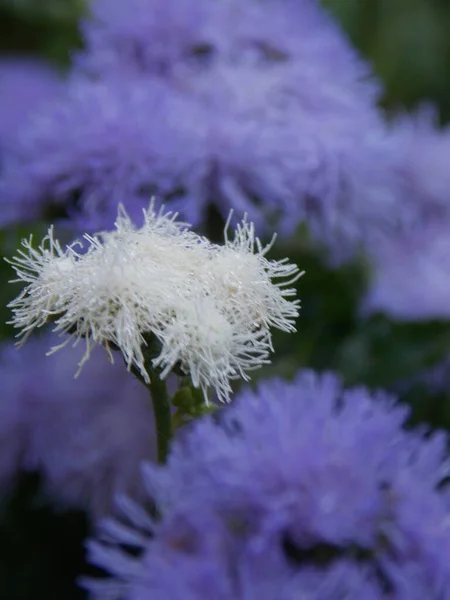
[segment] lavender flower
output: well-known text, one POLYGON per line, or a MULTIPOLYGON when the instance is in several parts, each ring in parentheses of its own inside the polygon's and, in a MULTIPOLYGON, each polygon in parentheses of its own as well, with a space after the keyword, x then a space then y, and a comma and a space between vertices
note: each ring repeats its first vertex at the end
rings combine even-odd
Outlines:
MULTIPOLYGON (((283 234, 290 234, 300 222, 307 222, 315 237, 338 248, 337 239, 350 246, 365 237, 365 231, 398 218, 401 208, 397 206, 396 193, 398 181, 390 169, 390 156, 385 156, 386 131, 380 116, 372 105, 361 101, 361 95, 350 96, 350 87, 343 92, 337 85, 324 86, 316 78, 318 73, 286 61, 275 65, 219 64, 212 69, 198 73, 189 83, 193 96, 212 111, 212 119, 207 131, 212 170, 208 181, 214 202, 221 212, 233 208, 249 214, 259 227, 276 219, 283 234)), ((201 196, 204 208, 208 205, 208 197, 201 196)), ((184 203, 180 202, 177 209, 186 211, 184 203)))
POLYGON ((144 600, 151 597, 166 598, 258 598, 259 584, 267 581, 267 591, 280 587, 280 598, 297 598, 301 590, 306 598, 330 600, 339 597, 384 599, 449 598, 450 571, 447 558, 450 549, 449 496, 442 484, 449 473, 445 435, 403 429, 408 410, 381 393, 370 395, 363 387, 345 391, 334 374, 319 375, 305 370, 290 383, 277 380, 260 385, 258 391, 244 390, 233 405, 216 416, 196 423, 175 442, 167 467, 146 467, 145 478, 150 497, 157 503, 161 519, 154 523, 141 508, 120 500, 127 522, 107 521, 91 549, 91 561, 110 572, 111 579, 90 584, 98 598, 144 600), (128 557, 118 544, 133 546, 142 553, 138 558, 128 557))
POLYGON ((157 189, 162 194, 168 194, 183 185, 195 191, 188 183, 197 176, 195 162, 199 152, 199 143, 196 150, 196 124, 201 120, 198 111, 182 96, 162 83, 125 80, 93 83, 77 80, 68 84, 65 94, 45 111, 40 112, 22 136, 20 142, 9 155, 1 185, 3 206, 21 206, 28 218, 35 218, 50 208, 75 220, 81 219, 80 228, 94 230, 110 226, 114 222, 119 202, 126 201, 128 212, 136 217, 148 203, 151 194, 157 189))
POLYGON ((372 280, 362 305, 362 313, 383 312, 397 320, 404 321, 442 319, 447 320, 450 316, 450 239, 449 235, 450 221, 443 220, 442 222, 429 223, 383 239, 379 246, 373 252, 372 259, 374 263, 372 280))
MULTIPOLYGON (((48 64, 31 58, 9 57, 0 59, 0 171, 5 170, 15 147, 19 142, 21 132, 33 118, 36 113, 57 98, 62 92, 63 87, 61 79, 56 71, 48 64)), ((14 222, 26 220, 29 216, 27 203, 13 193, 5 203, 5 195, 10 193, 0 180, 0 227, 14 222)), ((37 216, 42 213, 42 206, 34 212, 37 216)))
POLYGON ((371 78, 370 71, 346 42, 341 31, 315 0, 268 0, 263 3, 256 0, 241 2, 237 0, 200 0, 193 5, 189 0, 132 0, 125 5, 119 0, 94 0, 91 5, 91 15, 82 25, 86 49, 77 57, 76 66, 82 71, 101 76, 119 71, 171 76, 181 67, 190 66, 207 68, 219 62, 275 65, 284 62, 292 62, 303 74, 321 71, 315 76, 323 76, 324 87, 340 89, 344 94, 349 87, 349 95, 360 94, 365 101, 375 99, 380 91, 371 78))
POLYGON ((415 114, 398 118, 394 123, 387 140, 388 150, 393 157, 392 166, 400 181, 398 201, 406 206, 405 219, 399 231, 378 234, 371 238, 367 246, 369 257, 373 264, 373 279, 363 304, 364 312, 382 311, 399 320, 413 320, 448 319, 450 315, 450 236, 450 128, 439 129, 436 123, 436 115, 430 108, 424 107, 415 114))
POLYGON ((88 366, 77 380, 73 380, 73 371, 82 355, 81 349, 69 348, 50 357, 45 357, 45 350, 53 336, 46 336, 31 339, 23 351, 19 352, 12 345, 4 344, 0 354, 0 386, 2 390, 2 399, 0 403, 0 480, 3 494, 18 470, 38 470, 42 473, 45 490, 55 502, 63 506, 75 506, 87 509, 94 519, 111 510, 113 495, 118 492, 126 492, 135 497, 143 497, 139 474, 139 462, 144 459, 152 459, 155 453, 152 409, 147 390, 127 374, 125 366, 119 362, 112 367, 101 351, 94 351, 88 366))
POLYGON ((60 78, 57 73, 50 65, 31 58, 27 59, 18 57, 0 59, 0 153, 4 152, 18 134, 20 129, 28 119, 31 114, 60 93, 62 87, 60 78))
POLYGON ((209 41, 209 36, 203 37, 211 24, 211 18, 217 11, 218 3, 206 2, 202 0, 194 4, 188 0, 171 0, 167 2, 147 0, 132 0, 125 5, 121 1, 97 0, 91 3, 91 15, 82 24, 82 31, 87 51, 81 53, 77 58, 77 66, 87 71, 104 73, 122 68, 126 71, 134 70, 159 73, 173 66, 177 61, 195 53, 196 47, 200 47, 209 41))
POLYGON ((426 223, 434 223, 450 216, 450 171, 449 167, 450 139, 450 127, 440 127, 437 109, 431 105, 422 105, 415 113, 399 115, 393 122, 386 141, 391 147, 391 153, 395 160, 394 166, 400 177, 405 200, 410 206, 412 224, 420 228, 426 223))
MULTIPOLYGON (((264 600, 295 600, 300 597, 311 600, 330 600, 341 597, 356 600, 376 600, 384 598, 375 575, 369 568, 344 560, 338 560, 326 568, 307 564, 300 570, 280 556, 275 547, 256 548, 251 545, 233 540, 223 528, 204 508, 200 517, 192 516, 188 519, 174 518, 169 525, 159 530, 141 559, 125 563, 124 557, 105 545, 89 543, 89 552, 96 563, 113 565, 122 576, 122 581, 89 580, 82 582, 91 592, 93 598, 113 600, 147 600, 154 598, 165 600, 204 600, 212 598, 219 600, 252 600, 256 598, 264 600)), ((129 546, 135 546, 138 536, 132 538, 109 522, 104 522, 103 541, 116 537, 129 546)))
POLYGON ((226 219, 231 207, 247 214, 260 228, 277 221, 282 233, 291 233, 299 223, 307 220, 316 236, 341 248, 345 240, 351 246, 365 236, 369 225, 395 219, 395 184, 384 155, 382 120, 375 107, 378 92, 367 67, 356 56, 331 20, 311 0, 257 3, 199 1, 194 7, 184 0, 166 2, 134 0, 132 6, 111 0, 95 3, 92 19, 85 24, 87 49, 81 58, 66 97, 32 125, 11 157, 3 181, 3 202, 7 205, 26 206, 27 215, 36 215, 50 204, 83 221, 82 229, 109 226, 119 201, 134 215, 155 192, 192 223, 207 223, 211 205, 226 219), (90 83, 79 75, 96 74, 90 83))

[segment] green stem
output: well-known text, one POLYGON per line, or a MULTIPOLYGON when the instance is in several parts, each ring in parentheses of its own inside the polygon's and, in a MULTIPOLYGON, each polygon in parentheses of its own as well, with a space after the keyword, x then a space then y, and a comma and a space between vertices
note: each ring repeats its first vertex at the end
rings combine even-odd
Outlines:
POLYGON ((146 385, 151 394, 155 423, 157 438, 157 452, 158 462, 162 464, 166 462, 167 454, 168 456, 169 445, 172 435, 171 409, 165 381, 161 380, 156 372, 151 372, 151 382, 146 385))
POLYGON ((160 379, 159 374, 147 364, 147 372, 150 378, 150 383, 145 382, 139 370, 132 366, 131 370, 136 377, 143 383, 150 393, 153 409, 157 441, 157 456, 159 464, 165 464, 168 453, 169 446, 172 435, 172 420, 171 409, 165 381, 160 379))

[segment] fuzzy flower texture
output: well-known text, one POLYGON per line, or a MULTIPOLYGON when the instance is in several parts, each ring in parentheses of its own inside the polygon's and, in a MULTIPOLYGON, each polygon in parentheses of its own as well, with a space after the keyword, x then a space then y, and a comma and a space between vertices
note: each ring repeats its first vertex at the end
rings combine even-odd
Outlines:
POLYGON ((167 466, 146 466, 144 477, 152 503, 158 506, 159 519, 153 521, 142 507, 120 497, 124 520, 106 520, 89 548, 91 562, 107 571, 108 577, 85 583, 97 600, 125 600, 257 600, 448 600, 450 596, 450 526, 446 482, 449 472, 445 434, 403 428, 409 411, 384 394, 371 394, 363 388, 344 390, 336 375, 302 371, 293 382, 274 381, 261 384, 256 392, 245 389, 232 404, 213 417, 203 418, 175 441, 167 466))
POLYGON ((9 305, 14 312, 13 324, 22 330, 24 340, 35 329, 52 320, 56 332, 71 335, 64 341, 86 339, 86 350, 79 368, 89 359, 92 344, 104 345, 112 360, 111 348, 120 348, 129 369, 137 369, 144 380, 150 382, 149 370, 157 369, 162 379, 174 368, 190 377, 194 386, 202 389, 206 400, 211 387, 221 401, 229 400, 231 390, 230 379, 248 379, 247 372, 267 363, 272 346, 270 328, 274 327, 287 332, 295 331, 294 322, 298 315, 299 301, 291 299, 297 293, 290 287, 301 275, 298 268, 285 260, 269 261, 265 256, 272 244, 263 247, 255 234, 253 224, 244 219, 237 227, 233 239, 229 239, 226 228, 224 246, 213 244, 191 231, 187 225, 176 221, 176 214, 156 212, 151 203, 141 228, 136 227, 121 208, 114 230, 88 236, 64 249, 54 238, 52 228, 38 249, 33 248, 31 238, 23 241, 23 249, 10 261, 18 276, 17 281, 28 283, 21 294, 9 305))
POLYGON ((211 207, 225 219, 230 209, 247 213, 262 233, 274 223, 281 234, 292 234, 298 224, 306 222, 317 239, 332 242, 336 255, 367 238, 366 231, 395 221, 408 203, 397 202, 397 178, 392 174, 390 153, 386 146, 383 119, 376 106, 380 90, 369 68, 354 51, 335 22, 316 0, 94 0, 82 26, 84 48, 73 63, 63 96, 36 114, 8 154, 7 166, 0 179, 0 226, 49 213, 68 219, 83 233, 109 228, 115 218, 118 202, 125 202, 129 216, 137 215, 154 193, 191 223, 208 226, 211 207))
POLYGON ((50 357, 45 357, 45 349, 55 342, 55 335, 33 336, 20 352, 8 341, 0 345, 0 387, 2 394, 0 405, 0 500, 14 488, 15 478, 20 471, 38 471, 41 476, 42 491, 60 508, 81 508, 87 511, 93 520, 112 512, 115 493, 125 493, 134 499, 143 497, 139 465, 142 460, 152 460, 155 456, 155 436, 152 410, 145 387, 127 373, 124 364, 119 361, 111 367, 105 354, 99 346, 93 353, 81 376, 75 380, 72 375, 83 352, 82 347, 74 348, 68 347, 50 357))

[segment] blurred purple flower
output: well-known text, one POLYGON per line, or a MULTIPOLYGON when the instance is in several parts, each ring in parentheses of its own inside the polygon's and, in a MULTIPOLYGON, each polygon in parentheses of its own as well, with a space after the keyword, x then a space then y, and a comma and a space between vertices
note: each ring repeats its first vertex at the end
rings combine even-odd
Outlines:
POLYGON ((199 0, 194 4, 188 0, 131 0, 125 4, 119 0, 94 0, 91 4, 91 15, 81 24, 86 48, 76 58, 75 64, 81 71, 102 76, 122 70, 127 73, 172 76, 180 66, 196 66, 203 69, 221 63, 270 64, 274 66, 285 62, 292 63, 300 73, 310 73, 325 88, 333 89, 338 96, 360 97, 364 104, 377 98, 380 89, 375 84, 370 71, 353 50, 341 31, 316 0, 267 0, 263 3, 257 0, 199 0))
POLYGON ((256 392, 245 389, 231 407, 195 423, 175 441, 167 467, 146 466, 145 479, 150 497, 159 509, 160 519, 154 523, 143 509, 121 498, 124 522, 106 521, 90 550, 91 561, 109 572, 113 578, 88 584, 101 597, 145 600, 150 597, 167 598, 259 598, 263 590, 281 589, 280 598, 295 599, 302 590, 306 598, 330 600, 339 597, 380 599, 449 598, 450 570, 447 559, 450 548, 449 504, 447 491, 440 487, 449 474, 444 433, 425 434, 424 430, 410 431, 403 429, 408 410, 381 393, 370 395, 363 387, 344 391, 335 375, 303 371, 290 383, 277 380, 261 384, 256 392), (134 559, 118 546, 135 546, 134 559))
MULTIPOLYGON (((22 130, 32 119, 33 115, 62 93, 63 85, 59 74, 48 64, 31 58, 9 57, 0 59, 0 171, 6 167, 6 163, 9 159, 9 153, 16 144, 22 130)), ((12 222, 29 218, 27 214, 27 208, 21 201, 17 202, 12 198, 7 202, 3 202, 3 187, 0 180, 0 226, 12 222)))
MULTIPOLYGON (((213 201, 225 216, 231 207, 246 213, 261 227, 275 221, 284 233, 291 233, 300 222, 306 221, 319 239, 336 243, 336 236, 350 242, 363 238, 365 222, 384 221, 386 212, 392 217, 396 179, 392 177, 384 155, 384 130, 378 113, 358 96, 339 90, 336 84, 322 85, 317 72, 286 61, 275 65, 219 64, 184 81, 184 85, 197 100, 207 107, 210 120, 206 125, 207 179, 205 183, 209 196, 201 198, 203 206, 213 201)), ((178 207, 183 210, 183 201, 178 207)))
POLYGON ((12 57, 0 59, 0 153, 4 152, 17 135, 20 129, 26 122, 32 113, 61 92, 62 86, 61 79, 56 70, 46 63, 30 58, 12 57))
POLYGON ((400 115, 393 122, 387 140, 388 144, 392 145, 392 152, 396 159, 395 167, 400 177, 405 197, 411 206, 414 219, 412 223, 421 228, 425 222, 437 222, 444 217, 448 218, 450 214, 450 127, 440 127, 437 110, 432 105, 423 105, 415 113, 400 115))
POLYGON ((436 116, 431 107, 424 107, 415 114, 401 117, 394 121, 387 143, 393 159, 393 169, 401 182, 398 202, 405 205, 407 218, 400 229, 373 237, 367 245, 369 257, 373 265, 373 279, 363 303, 363 311, 367 313, 376 311, 383 312, 398 320, 417 320, 446 319, 450 318, 450 128, 439 129, 436 116))
POLYGON ((65 95, 45 112, 39 114, 9 156, 3 179, 0 184, 3 188, 3 204, 22 208, 23 218, 36 218, 47 207, 65 212, 75 221, 80 220, 80 228, 100 229, 112 224, 117 214, 117 203, 124 202, 131 216, 141 215, 141 209, 148 206, 151 195, 157 191, 161 194, 172 192, 196 178, 196 160, 199 151, 196 146, 196 124, 199 119, 198 109, 163 83, 125 80, 93 83, 78 79, 69 84, 65 95))
POLYGON ((160 74, 173 67, 178 61, 186 58, 195 53, 195 49, 209 42, 209 37, 208 30, 219 3, 200 0, 194 3, 189 0, 154 1, 150 0, 131 0, 125 4, 116 0, 93 0, 90 7, 91 14, 82 24, 82 31, 86 48, 76 59, 76 64, 80 69, 97 74, 101 74, 122 69, 128 73, 146 72, 160 74))
MULTIPOLYGON (((257 548, 250 543, 234 540, 217 519, 213 517, 205 506, 197 516, 191 515, 188 519, 173 518, 167 526, 159 529, 140 559, 124 561, 124 556, 105 544, 92 543, 88 545, 91 558, 103 565, 107 563, 121 577, 115 580, 92 580, 84 582, 94 598, 113 600, 149 600, 154 597, 160 600, 256 600, 295 600, 302 598, 313 600, 334 600, 339 597, 354 600, 380 600, 383 596, 375 575, 370 569, 347 560, 337 560, 328 566, 321 567, 306 563, 302 568, 281 556, 276 547, 257 548)), ((123 529, 119 530, 109 521, 103 529, 104 541, 115 538, 130 546, 133 542, 123 529)))
POLYGON ((364 314, 382 312, 399 321, 409 321, 441 319, 448 320, 450 316, 450 220, 445 220, 431 224, 424 223, 421 228, 417 226, 410 230, 387 237, 374 250, 371 258, 374 263, 372 277, 368 291, 363 300, 362 309, 364 314))
POLYGON ((84 507, 95 518, 111 510, 114 493, 125 492, 139 498, 142 491, 138 467, 143 459, 152 459, 154 455, 154 437, 152 409, 147 390, 129 373, 119 359, 111 366, 103 351, 96 351, 77 380, 73 378, 74 369, 82 356, 84 349, 69 347, 48 357, 44 355, 50 342, 47 336, 31 339, 21 350, 5 343, 0 352, 0 385, 2 392, 0 407, 0 482, 4 491, 11 485, 14 474, 19 470, 37 470, 42 473, 45 490, 58 505, 84 507))
POLYGON ((231 207, 248 214, 260 229, 269 222, 287 235, 306 219, 317 238, 333 244, 344 255, 346 241, 352 249, 376 223, 394 222, 402 209, 395 196, 396 178, 385 155, 384 126, 375 105, 379 92, 366 65, 355 54, 337 27, 314 1, 213 2, 202 0, 194 6, 184 0, 133 0, 133 7, 113 0, 101 0, 93 5, 93 17, 84 24, 88 50, 79 58, 66 98, 35 120, 12 153, 1 184, 4 210, 17 206, 17 218, 38 216, 48 205, 56 205, 71 218, 80 218, 84 228, 98 229, 110 225, 119 200, 135 215, 154 193, 194 224, 207 221, 211 204, 226 218, 231 207), (91 83, 83 78, 89 72, 91 83))

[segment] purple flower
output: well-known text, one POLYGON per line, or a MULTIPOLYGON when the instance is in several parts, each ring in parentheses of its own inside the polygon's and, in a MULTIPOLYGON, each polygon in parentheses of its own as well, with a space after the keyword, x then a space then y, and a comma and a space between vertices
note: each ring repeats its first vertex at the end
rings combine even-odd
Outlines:
POLYGON ((0 152, 3 153, 18 133, 31 114, 60 93, 62 87, 60 78, 55 70, 50 65, 31 58, 27 59, 18 57, 0 59, 0 152))
POLYGON ((211 17, 218 12, 216 4, 202 0, 193 4, 190 0, 169 0, 168 2, 147 0, 130 0, 126 5, 122 2, 114 0, 97 0, 91 3, 91 15, 82 24, 82 31, 87 49, 77 57, 76 63, 79 68, 93 73, 115 71, 122 68, 126 71, 162 73, 180 61, 195 53, 195 49, 209 42, 208 30, 211 25, 211 17))
POLYGON ((397 320, 412 320, 449 319, 450 313, 450 128, 438 129, 434 112, 425 106, 415 114, 398 118, 394 123, 387 139, 387 149, 393 157, 392 167, 401 183, 398 202, 405 205, 405 219, 398 232, 380 233, 371 239, 367 246, 369 257, 373 264, 373 278, 363 305, 364 312, 382 311, 397 320))
MULTIPOLYGON (((358 236, 357 224, 369 210, 352 202, 359 194, 361 185, 367 184, 378 171, 377 191, 385 175, 377 167, 377 141, 362 140, 361 130, 368 124, 368 112, 316 90, 317 107, 306 107, 294 88, 295 75, 289 65, 262 73, 260 67, 222 65, 210 71, 181 79, 174 87, 154 78, 134 79, 115 77, 101 82, 73 81, 65 97, 32 123, 10 155, 3 179, 3 201, 6 207, 20 207, 28 218, 36 216, 46 207, 54 205, 81 222, 83 228, 102 228, 111 224, 121 200, 132 214, 137 215, 155 192, 192 223, 205 221, 209 204, 214 204, 226 219, 231 207, 248 214, 261 228, 276 217, 283 230, 288 231, 305 219, 318 232, 344 230, 347 237, 358 236), (348 176, 345 182, 342 175, 345 170, 348 176)), ((311 86, 307 76, 304 82, 305 89, 311 86)))
POLYGON ((173 76, 181 66, 208 68, 220 62, 232 63, 269 64, 292 63, 300 73, 311 73, 317 81, 323 78, 322 87, 332 89, 339 95, 360 96, 363 102, 374 101, 379 92, 366 65, 359 59, 334 22, 315 0, 267 0, 263 3, 256 0, 241 2, 237 0, 199 0, 194 5, 188 0, 131 0, 125 4, 119 0, 93 0, 90 17, 83 22, 82 27, 86 49, 76 58, 76 65, 80 70, 101 76, 121 70, 127 72, 173 76))
POLYGON ((154 523, 142 509, 122 500, 125 522, 108 521, 91 548, 91 562, 109 571, 113 578, 91 584, 101 599, 109 589, 112 599, 141 600, 152 597, 201 599, 260 598, 260 589, 280 589, 280 598, 297 598, 300 590, 306 598, 330 600, 339 597, 384 599, 449 598, 450 571, 447 558, 450 547, 448 491, 440 487, 448 475, 445 434, 427 435, 422 430, 408 431, 403 428, 408 411, 380 392, 371 396, 363 387, 345 391, 335 375, 301 371, 291 384, 277 379, 260 385, 257 391, 244 390, 230 408, 196 423, 175 441, 167 467, 146 467, 145 479, 150 497, 158 506, 160 518, 154 523), (137 558, 130 558, 118 546, 135 546, 137 558))
POLYGON ((344 559, 338 559, 328 565, 320 566, 305 562, 301 567, 278 552, 276 543, 259 546, 235 537, 222 521, 205 506, 188 516, 176 515, 155 531, 151 531, 151 524, 145 514, 140 514, 122 498, 120 503, 129 520, 121 524, 107 519, 102 523, 101 542, 88 542, 88 550, 92 562, 106 568, 116 574, 114 579, 82 579, 81 583, 91 592, 93 598, 113 600, 148 600, 153 597, 162 600, 204 600, 212 598, 216 600, 267 600, 295 600, 300 597, 312 600, 333 600, 341 597, 356 600, 378 600, 384 597, 375 572, 369 566, 344 559), (115 547, 117 543, 133 549, 135 557, 127 556, 115 547), (154 536, 151 542, 146 536, 146 532, 154 536))
POLYGON ((2 347, 0 355, 0 385, 2 392, 0 407, 0 481, 3 490, 12 484, 14 474, 19 470, 37 470, 42 473, 45 490, 57 504, 65 506, 76 506, 87 509, 94 518, 111 510, 113 495, 119 492, 126 492, 135 497, 141 497, 142 489, 139 474, 140 461, 154 457, 154 435, 151 402, 145 388, 128 373, 118 357, 116 364, 111 365, 102 351, 95 351, 78 379, 74 380, 73 373, 83 353, 83 349, 69 347, 51 356, 44 355, 52 340, 44 336, 29 341, 20 351, 7 343, 2 347))
MULTIPOLYGON (((27 218, 37 217, 50 206, 63 211, 75 221, 80 220, 80 228, 98 229, 111 225, 117 214, 118 202, 125 202, 129 214, 142 216, 141 209, 147 207, 152 193, 174 193, 183 185, 188 186, 198 176, 195 162, 199 152, 196 127, 199 120, 198 108, 163 83, 125 80, 93 83, 78 79, 69 85, 63 98, 38 115, 9 156, 3 179, 3 201, 6 206, 20 206, 27 218)), ((181 189, 180 194, 189 193, 181 189)))
POLYGON ((212 2, 202 0, 194 5, 183 0, 165 2, 133 0, 133 7, 111 0, 101 0, 93 6, 93 17, 84 25, 88 48, 79 59, 66 98, 35 120, 12 153, 1 184, 4 207, 23 207, 23 216, 38 216, 49 204, 59 206, 66 215, 83 220, 83 229, 110 226, 118 201, 122 201, 129 212, 137 214, 154 193, 194 224, 207 222, 211 204, 226 218, 231 207, 247 214, 261 228, 269 222, 288 235, 300 223, 307 220, 315 236, 343 251, 366 237, 367 229, 396 219, 395 210, 401 211, 395 196, 396 181, 385 154, 383 122, 375 106, 378 92, 369 72, 328 17, 314 1, 212 2), (91 83, 82 79, 89 72, 91 83))
MULTIPOLYGON (((16 57, 0 59, 0 169, 6 169, 6 164, 9 160, 9 154, 16 144, 21 132, 32 119, 33 115, 59 96, 63 88, 61 80, 57 73, 49 64, 32 59, 27 59, 16 57)), ((21 202, 16 202, 12 197, 8 202, 3 202, 4 188, 0 179, 0 226, 19 220, 29 218, 27 212, 28 208, 21 202)))
MULTIPOLYGON (((260 228, 275 220, 283 233, 291 233, 300 222, 306 221, 319 239, 333 243, 340 236, 351 243, 362 236, 365 222, 384 221, 381 212, 396 203, 394 192, 395 184, 383 154, 385 134, 377 112, 359 97, 339 90, 337 84, 321 85, 315 72, 288 61, 280 64, 217 64, 214 68, 196 73, 194 77, 185 80, 185 85, 196 100, 206 107, 211 121, 205 124, 206 158, 204 171, 208 176, 202 189, 209 193, 201 197, 201 207, 214 202, 224 216, 232 208, 249 213, 260 228)), ((182 200, 176 208, 187 210, 182 200)))
POLYGON ((443 319, 447 320, 450 316, 450 220, 444 220, 440 222, 424 223, 422 227, 418 226, 393 236, 383 238, 379 246, 372 250, 373 272, 369 289, 363 301, 362 309, 364 313, 382 312, 399 321, 443 319))
POLYGON ((405 201, 411 206, 412 222, 420 229, 425 222, 435 223, 450 216, 450 127, 439 127, 437 110, 432 105, 424 105, 414 113, 400 115, 394 120, 387 138, 387 143, 392 146, 392 153, 396 160, 395 168, 400 177, 405 201))

